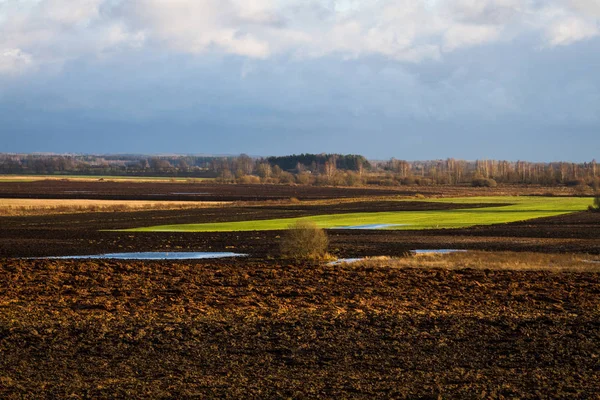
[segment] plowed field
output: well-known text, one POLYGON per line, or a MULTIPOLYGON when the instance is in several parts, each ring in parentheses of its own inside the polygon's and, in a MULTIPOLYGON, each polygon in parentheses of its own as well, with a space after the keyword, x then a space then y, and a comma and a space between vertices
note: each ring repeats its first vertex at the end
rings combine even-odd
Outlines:
POLYGON ((204 182, 199 183, 161 182, 76 181, 64 180, 45 180, 29 182, 0 182, 0 198, 74 199, 134 200, 223 201, 235 201, 239 200, 252 201, 277 200, 293 198, 304 200, 382 196, 413 196, 420 193, 430 196, 444 196, 448 197, 475 196, 538 195, 557 195, 564 196, 576 194, 575 189, 566 187, 512 186, 503 186, 495 188, 475 188, 468 186, 413 186, 391 187, 364 187, 360 188, 299 186, 259 184, 249 185, 237 184, 233 185, 204 182))
POLYGON ((368 188, 342 188, 280 185, 235 185, 204 183, 192 183, 132 182, 123 182, 101 181, 93 182, 45 180, 32 182, 4 182, 0 184, 0 198, 74 199, 134 200, 223 201, 256 201, 288 199, 293 197, 304 200, 313 199, 398 195, 414 195, 416 190, 407 190, 368 188))
POLYGON ((250 262, 178 263, 4 260, 0 272, 0 397, 11 399, 102 398, 433 398, 598 398, 600 394, 600 274, 469 270, 456 271, 305 265, 281 265, 250 262))
MULTIPOLYGON (((211 221, 222 222, 352 212, 357 210, 388 211, 443 209, 467 206, 462 204, 415 202, 376 202, 370 201, 324 205, 268 205, 257 207, 223 207, 194 210, 178 210, 76 214, 20 217, 0 217, 0 257, 30 257, 97 254, 107 252, 140 251, 237 251, 250 254, 258 259, 277 256, 280 232, 112 232, 107 230, 128 228, 135 226, 211 221)), ((555 252, 600 253, 600 213, 581 212, 556 217, 506 224, 459 229, 437 229, 421 231, 375 231, 331 230, 329 234, 331 241, 330 252, 339 257, 362 256, 399 255, 410 249, 443 248, 555 252)))
MULTIPOLYGON (((403 268, 381 262, 379 266, 296 263, 278 259, 279 232, 116 232, 111 229, 194 222, 227 222, 355 212, 441 210, 479 206, 446 203, 346 200, 383 195, 386 191, 280 187, 260 193, 261 186, 196 185, 223 191, 209 196, 203 189, 174 188, 179 184, 117 184, 93 181, 93 187, 50 184, 45 187, 0 184, 0 197, 57 198, 91 198, 89 193, 76 192, 108 185, 93 198, 140 199, 159 190, 163 200, 251 200, 347 198, 343 201, 232 206, 187 210, 89 213, 0 218, 0 399, 113 398, 148 399, 225 398, 500 398, 600 398, 600 273, 555 271, 550 264, 547 271, 403 268), (185 251, 231 251, 251 254, 248 259, 178 262, 95 260, 29 260, 15 257, 90 254, 133 251, 185 251)), ((584 212, 514 223, 458 229, 415 231, 329 230, 331 254, 341 257, 400 255, 411 249, 442 248, 578 253, 600 254, 600 213, 584 212)))

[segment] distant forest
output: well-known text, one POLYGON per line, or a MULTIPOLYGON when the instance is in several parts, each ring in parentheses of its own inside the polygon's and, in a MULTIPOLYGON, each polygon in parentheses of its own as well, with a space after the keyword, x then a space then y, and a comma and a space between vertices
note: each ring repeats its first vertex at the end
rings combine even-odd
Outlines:
POLYGON ((262 158, 245 155, 233 156, 155 156, 133 155, 68 155, 8 154, 0 154, 0 174, 42 175, 141 176, 212 178, 224 183, 272 183, 359 186, 364 185, 394 186, 399 185, 430 185, 465 184, 476 186, 493 186, 500 184, 562 185, 599 188, 600 184, 600 173, 595 160, 583 163, 561 162, 551 162, 547 163, 519 161, 485 160, 468 161, 449 158, 444 160, 410 161, 393 159, 381 161, 369 160, 360 155, 322 154, 305 154, 262 158))

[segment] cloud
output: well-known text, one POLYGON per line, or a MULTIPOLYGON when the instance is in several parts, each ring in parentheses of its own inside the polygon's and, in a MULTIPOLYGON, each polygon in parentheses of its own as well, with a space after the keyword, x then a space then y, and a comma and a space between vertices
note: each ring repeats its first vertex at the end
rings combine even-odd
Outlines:
POLYGON ((56 65, 59 69, 65 62, 83 57, 98 57, 107 51, 111 52, 121 49, 140 45, 140 35, 136 32, 130 32, 122 21, 109 18, 103 14, 103 9, 110 3, 106 0, 79 0, 75 2, 68 0, 24 0, 0 2, 0 54, 3 48, 16 65, 45 66, 51 68, 56 65), (16 53, 10 49, 20 49, 16 53))
POLYGON ((446 12, 450 13, 453 17, 459 21, 474 24, 492 24, 501 25, 506 23, 515 18, 524 11, 528 1, 516 0, 457 0, 445 3, 446 12))
POLYGON ((66 29, 70 29, 79 25, 84 25, 91 20, 99 16, 99 7, 103 1, 101 0, 78 0, 75 2, 68 0, 45 0, 40 2, 34 12, 35 18, 61 26, 66 29))
POLYGON ((470 25, 463 24, 451 26, 444 34, 444 42, 443 49, 448 52, 463 47, 467 47, 489 42, 496 40, 499 36, 501 31, 497 26, 489 25, 470 25))
POLYGON ((283 55, 291 55, 296 58, 340 57, 344 59, 377 56, 401 62, 418 63, 427 60, 440 60, 449 53, 462 49, 512 40, 516 37, 535 35, 549 47, 564 46, 597 36, 599 32, 600 4, 595 0, 382 0, 365 2, 353 0, 183 0, 14 0, 0 2, 0 50, 2 55, 2 74, 26 65, 59 65, 81 58, 101 58, 128 53, 131 49, 198 55, 209 53, 233 54, 252 59, 263 59, 283 55))
POLYGON ((550 26, 546 32, 549 44, 553 46, 563 46, 582 40, 591 38, 600 34, 600 31, 597 24, 581 18, 573 17, 569 17, 556 22, 550 26))
POLYGON ((587 40, 600 35, 600 4, 595 0, 556 0, 547 4, 540 8, 536 19, 530 22, 542 32, 546 47, 550 48, 560 46, 566 46, 583 40, 587 40))
POLYGON ((581 12, 589 16, 593 16, 600 19, 600 3, 596 0, 570 0, 569 5, 577 11, 581 12))
POLYGON ((24 52, 19 49, 7 49, 1 50, 0 48, 0 73, 11 74, 19 74, 23 72, 32 65, 32 56, 24 52))
POLYGON ((132 30, 143 32, 148 39, 154 42, 184 53, 200 53, 214 49, 226 52, 250 57, 265 58, 270 54, 269 43, 259 38, 255 32, 254 24, 260 27, 273 23, 277 18, 269 12, 268 7, 256 3, 252 6, 237 4, 229 0, 199 0, 195 1, 185 0, 137 0, 123 3, 112 12, 125 21, 132 30))

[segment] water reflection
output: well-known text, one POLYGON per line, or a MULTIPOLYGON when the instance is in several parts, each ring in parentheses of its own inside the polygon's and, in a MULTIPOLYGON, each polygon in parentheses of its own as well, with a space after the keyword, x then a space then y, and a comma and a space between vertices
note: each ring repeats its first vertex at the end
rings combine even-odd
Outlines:
POLYGON ((380 229, 385 229, 394 227, 405 226, 409 226, 409 224, 369 224, 365 225, 345 226, 341 226, 333 228, 331 229, 341 229, 362 230, 366 230, 371 229, 375 230, 380 229))
POLYGON ((452 249, 421 249, 419 250, 411 250, 412 253, 417 254, 444 254, 461 252, 465 252, 468 250, 452 249))
POLYGON ((129 253, 112 253, 95 255, 73 256, 48 257, 36 258, 37 259, 108 259, 131 260, 184 260, 207 259, 213 259, 235 257, 245 257, 249 255, 229 252, 131 252, 129 253))

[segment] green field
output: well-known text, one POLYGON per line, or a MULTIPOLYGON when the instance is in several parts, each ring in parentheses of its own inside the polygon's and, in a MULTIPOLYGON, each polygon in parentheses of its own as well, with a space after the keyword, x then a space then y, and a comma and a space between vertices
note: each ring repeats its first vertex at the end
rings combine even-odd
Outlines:
POLYGON ((397 225, 385 229, 399 229, 410 230, 444 228, 459 228, 477 225, 487 225, 505 223, 558 215, 585 210, 592 202, 592 198, 542 197, 467 197, 461 198, 434 199, 428 201, 459 203, 503 203, 511 205, 471 209, 464 209, 429 211, 376 212, 324 215, 294 218, 216 223, 189 224, 154 226, 130 229, 126 231, 153 232, 212 232, 266 230, 282 230, 298 220, 308 220, 313 221, 322 228, 340 228, 367 225, 384 224, 397 225))

